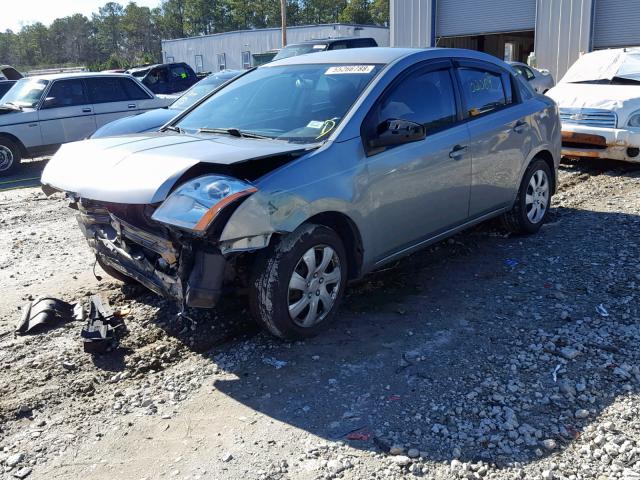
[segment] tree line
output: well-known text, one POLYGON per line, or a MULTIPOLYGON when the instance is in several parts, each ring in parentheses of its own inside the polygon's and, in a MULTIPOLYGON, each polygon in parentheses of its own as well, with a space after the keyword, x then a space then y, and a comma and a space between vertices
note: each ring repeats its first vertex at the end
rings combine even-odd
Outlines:
MULTIPOLYGON (((94 70, 129 67, 138 64, 161 61, 161 40, 211 34, 242 29, 280 27, 280 0, 162 0, 157 8, 140 7, 133 0, 125 6, 116 2, 108 2, 89 18, 81 14, 77 14, 57 19, 47 26, 39 22, 23 26, 19 32, 8 30, 0 33, 0 64, 10 64, 24 70, 31 68, 73 65, 84 65, 94 70)), ((389 11, 389 0, 288 0, 287 5, 287 22, 288 26, 342 22, 349 23, 384 25, 388 23, 389 11)))

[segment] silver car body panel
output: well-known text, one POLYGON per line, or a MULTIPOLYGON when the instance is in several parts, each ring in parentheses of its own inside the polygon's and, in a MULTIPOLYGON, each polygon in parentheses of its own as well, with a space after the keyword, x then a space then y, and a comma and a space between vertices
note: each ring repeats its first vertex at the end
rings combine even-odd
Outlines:
POLYGON ((318 214, 337 213, 352 223, 362 241, 362 274, 384 263, 510 208, 515 200, 521 179, 530 161, 543 150, 551 158, 556 169, 560 160, 561 134, 557 107, 551 99, 538 95, 483 117, 469 119, 441 132, 428 135, 425 140, 398 146, 367 158, 360 131, 366 115, 388 86, 405 70, 423 62, 445 58, 475 59, 505 68, 505 64, 486 54, 456 49, 404 49, 379 48, 332 51, 288 58, 258 68, 267 68, 288 64, 337 63, 380 64, 384 66, 326 141, 316 148, 262 140, 158 134, 95 140, 67 146, 56 155, 43 174, 43 183, 98 200, 126 203, 148 203, 162 200, 180 176, 193 165, 202 162, 220 163, 253 159, 271 154, 292 152, 302 148, 310 150, 254 181, 258 191, 245 199, 226 222, 217 241, 229 252, 263 247, 271 236, 292 231, 318 214), (81 158, 88 152, 111 163, 109 167, 85 168, 71 180, 66 178, 69 168, 81 168, 81 158), (450 158, 449 153, 456 144, 469 145, 467 153, 457 160, 450 158), (524 121, 527 126, 520 132, 514 132, 515 123, 524 121), (120 186, 114 180, 129 175, 120 186), (72 161, 66 160, 70 153, 79 158, 72 161), (107 140, 115 144, 95 143, 107 140))

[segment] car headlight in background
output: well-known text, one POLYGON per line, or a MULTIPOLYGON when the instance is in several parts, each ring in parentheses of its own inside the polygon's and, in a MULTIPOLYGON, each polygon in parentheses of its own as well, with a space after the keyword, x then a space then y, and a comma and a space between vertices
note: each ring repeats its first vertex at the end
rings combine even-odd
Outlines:
POLYGON ((633 112, 628 121, 627 124, 629 127, 640 128, 640 110, 633 112))
POLYGON ((255 192, 257 188, 246 182, 233 178, 221 175, 207 175, 190 180, 176 189, 156 210, 152 216, 153 220, 166 224, 183 228, 198 234, 204 234, 213 221, 224 208, 239 199, 255 192))

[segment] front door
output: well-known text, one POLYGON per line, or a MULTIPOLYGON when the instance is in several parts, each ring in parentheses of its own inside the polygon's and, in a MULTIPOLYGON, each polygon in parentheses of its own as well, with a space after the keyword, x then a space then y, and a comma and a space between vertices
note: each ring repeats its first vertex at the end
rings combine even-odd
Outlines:
POLYGON ((414 121, 425 126, 428 136, 423 140, 390 148, 378 153, 370 153, 368 164, 370 182, 369 191, 375 214, 378 261, 402 251, 464 222, 468 218, 469 192, 471 177, 471 157, 469 153, 469 136, 466 124, 461 124, 452 68, 450 61, 439 61, 413 70, 398 80, 376 105, 365 121, 365 127, 376 126, 389 119, 402 119, 414 121))
POLYGON ((84 139, 93 133, 96 129, 96 125, 92 106, 88 99, 83 79, 64 79, 54 81, 38 113, 43 145, 56 145, 84 139))

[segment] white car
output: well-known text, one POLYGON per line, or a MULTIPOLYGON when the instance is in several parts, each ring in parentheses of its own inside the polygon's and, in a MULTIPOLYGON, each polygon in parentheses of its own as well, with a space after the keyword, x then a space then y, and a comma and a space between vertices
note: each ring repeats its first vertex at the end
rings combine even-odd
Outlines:
POLYGON ((640 162, 640 48, 595 51, 584 55, 572 66, 558 85, 546 93, 559 105, 562 128, 563 145, 562 152, 563 156, 573 158, 599 158, 635 162, 640 162))
POLYGON ((0 100, 0 175, 6 175, 25 157, 32 157, 55 153, 61 144, 87 138, 103 125, 119 118, 166 106, 174 100, 169 97, 157 97, 132 76, 119 74, 89 73, 50 75, 21 79, 0 100))

